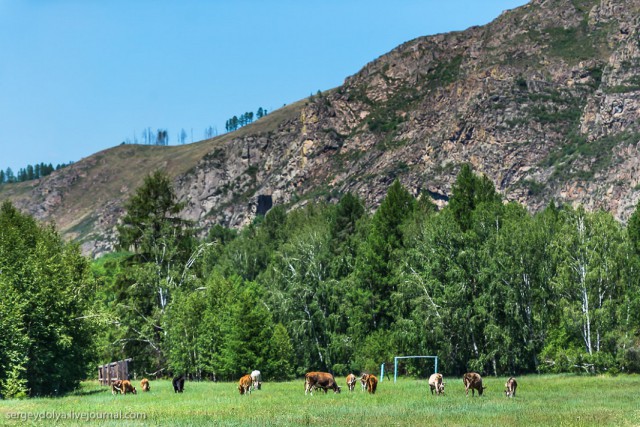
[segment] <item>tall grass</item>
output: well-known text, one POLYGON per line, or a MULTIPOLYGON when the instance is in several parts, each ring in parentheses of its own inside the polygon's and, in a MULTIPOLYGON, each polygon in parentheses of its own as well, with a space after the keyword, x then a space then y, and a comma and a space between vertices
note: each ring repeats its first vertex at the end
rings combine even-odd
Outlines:
MULTIPOLYGON (((170 381, 152 381, 152 392, 121 396, 112 396, 109 389, 87 381, 79 392, 62 398, 41 398, 26 400, 0 401, 0 425, 51 425, 53 420, 31 420, 27 422, 9 418, 27 414, 66 414, 141 413, 147 417, 143 420, 101 420, 90 424, 111 426, 144 425, 203 426, 213 425, 262 426, 338 425, 379 426, 415 426, 426 425, 449 426, 623 426, 640 425, 640 376, 597 377, 567 376, 525 376, 518 378, 519 385, 516 398, 508 399, 503 394, 505 378, 485 378, 486 391, 483 397, 466 397, 461 379, 446 378, 446 395, 432 397, 425 380, 401 379, 396 384, 385 379, 374 396, 358 390, 349 394, 342 378, 338 379, 344 391, 340 394, 318 392, 311 396, 304 396, 303 380, 284 383, 264 383, 262 390, 241 397, 234 383, 186 382, 184 394, 174 394, 170 381)), ((81 420, 63 420, 58 425, 87 425, 81 420)))

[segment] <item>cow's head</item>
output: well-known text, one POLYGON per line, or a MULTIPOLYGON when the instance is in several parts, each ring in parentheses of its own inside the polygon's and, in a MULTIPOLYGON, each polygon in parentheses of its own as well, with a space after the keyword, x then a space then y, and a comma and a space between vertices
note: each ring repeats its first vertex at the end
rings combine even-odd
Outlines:
POLYGON ((337 394, 341 393, 341 387, 336 385, 336 388, 334 389, 334 393, 338 393, 337 394))
POLYGON ((506 397, 513 397, 514 395, 514 390, 513 386, 506 385, 505 393, 506 397))
POLYGON ((443 382, 438 385, 438 392, 442 394, 444 394, 445 388, 445 384, 447 384, 443 382))

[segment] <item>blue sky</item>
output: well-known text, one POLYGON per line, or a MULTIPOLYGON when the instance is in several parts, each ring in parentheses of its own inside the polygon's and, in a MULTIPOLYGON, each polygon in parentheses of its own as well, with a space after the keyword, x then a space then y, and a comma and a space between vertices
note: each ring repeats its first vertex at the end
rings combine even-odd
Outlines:
POLYGON ((503 11, 525 4, 525 0, 402 0, 391 1, 366 0, 283 1, 123 0, 0 0, 0 169, 12 168, 15 172, 26 165, 43 162, 55 164, 75 161, 139 135, 146 128, 168 130, 171 145, 177 144, 179 130, 185 129, 189 135, 186 142, 203 140, 205 129, 212 125, 223 134, 227 118, 262 107, 271 111, 317 92, 338 86, 367 63, 404 42, 420 36, 464 29, 491 21, 503 11))

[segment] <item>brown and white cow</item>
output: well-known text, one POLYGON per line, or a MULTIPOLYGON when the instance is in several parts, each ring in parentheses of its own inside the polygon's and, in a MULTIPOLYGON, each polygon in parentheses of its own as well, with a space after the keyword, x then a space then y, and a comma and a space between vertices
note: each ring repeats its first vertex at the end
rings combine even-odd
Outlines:
POLYGON ((251 394, 252 386, 252 381, 251 376, 247 374, 240 378, 239 382, 238 389, 241 395, 246 394, 251 394))
POLYGON ((372 374, 369 374, 366 381, 367 383, 367 391, 371 394, 375 394, 377 388, 378 380, 376 376, 372 374))
POLYGON ((252 386, 254 390, 260 390, 261 388, 262 381, 261 376, 261 374, 259 370, 253 370, 250 375, 252 380, 252 386))
POLYGON ((444 394, 444 387, 445 383, 443 382, 443 378, 442 374, 438 373, 433 373, 430 377, 428 382, 432 396, 434 392, 435 389, 436 395, 443 394, 444 394))
POLYGON ((141 388, 143 392, 147 392, 150 391, 150 385, 148 379, 144 378, 143 378, 140 383, 141 388))
POLYGON ((515 378, 514 377, 510 377, 505 384, 505 395, 508 397, 515 397, 516 393, 517 386, 517 382, 515 378))
POLYGON ((370 374, 364 373, 363 373, 360 379, 361 385, 361 390, 364 391, 367 389, 367 380, 370 374))
POLYGON ((319 388, 323 389, 326 395, 328 389, 330 388, 336 393, 340 393, 341 389, 337 384, 332 374, 324 372, 308 372, 305 376, 305 396, 308 392, 312 395, 314 389, 319 388))
POLYGON ((355 375, 351 373, 346 377, 346 381, 349 392, 354 390, 357 379, 355 375))
POLYGON ((113 395, 120 394, 122 391, 122 380, 117 380, 113 382, 111 386, 113 395))
POLYGON ((487 387, 483 387, 482 381, 482 377, 477 373, 474 372, 464 373, 463 382, 465 386, 465 394, 468 395, 468 391, 471 389, 472 393, 472 397, 475 396, 475 391, 476 389, 481 397, 483 393, 483 390, 487 387))
POLYGON ((114 395, 118 393, 123 394, 131 393, 133 394, 137 394, 136 388, 132 386, 131 382, 128 380, 116 380, 112 385, 112 394, 115 394, 114 395))

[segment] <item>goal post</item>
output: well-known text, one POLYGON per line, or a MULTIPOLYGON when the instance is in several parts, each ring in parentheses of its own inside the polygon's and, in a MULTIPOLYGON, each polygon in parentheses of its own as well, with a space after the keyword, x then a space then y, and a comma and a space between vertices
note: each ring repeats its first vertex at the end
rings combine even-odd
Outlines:
POLYGON ((418 359, 423 358, 430 359, 434 359, 434 373, 438 373, 438 357, 436 356, 427 355, 423 355, 421 356, 398 356, 394 357, 394 384, 397 380, 398 364, 398 360, 403 359, 418 359))

